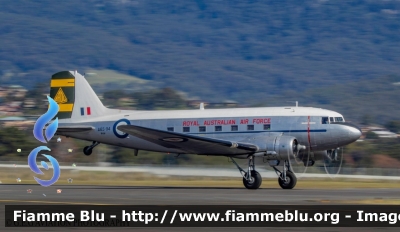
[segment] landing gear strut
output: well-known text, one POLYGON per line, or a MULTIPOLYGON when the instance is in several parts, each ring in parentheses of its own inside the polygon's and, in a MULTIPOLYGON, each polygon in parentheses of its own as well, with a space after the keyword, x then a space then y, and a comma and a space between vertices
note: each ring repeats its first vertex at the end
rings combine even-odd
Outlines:
POLYGON ((293 172, 292 172, 289 161, 285 159, 282 172, 280 171, 274 166, 273 167, 278 176, 278 182, 282 189, 290 189, 294 188, 297 182, 297 178, 293 172))
POLYGON ((255 169, 254 161, 254 157, 249 155, 248 168, 247 172, 240 167, 234 160, 231 156, 230 158, 239 170, 241 174, 243 177, 243 182, 244 186, 248 189, 258 189, 260 186, 262 182, 262 180, 261 176, 255 169))
POLYGON ((91 155, 92 151, 94 147, 100 144, 101 143, 97 142, 93 141, 92 145, 88 146, 87 146, 83 149, 83 153, 87 156, 91 155))
POLYGON ((338 162, 340 161, 338 155, 338 150, 341 148, 337 148, 332 150, 327 150, 327 157, 326 157, 328 162, 332 162, 333 163, 338 162))

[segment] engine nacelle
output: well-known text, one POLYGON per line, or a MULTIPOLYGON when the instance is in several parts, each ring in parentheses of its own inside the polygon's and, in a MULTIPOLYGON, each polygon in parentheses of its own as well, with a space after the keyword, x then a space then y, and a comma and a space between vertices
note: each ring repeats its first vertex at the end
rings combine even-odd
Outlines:
POLYGON ((299 149, 299 145, 297 140, 295 137, 289 136, 278 136, 276 137, 267 137, 266 144, 266 151, 264 154, 264 158, 265 156, 267 160, 283 160, 294 159, 297 154, 297 149, 299 149))

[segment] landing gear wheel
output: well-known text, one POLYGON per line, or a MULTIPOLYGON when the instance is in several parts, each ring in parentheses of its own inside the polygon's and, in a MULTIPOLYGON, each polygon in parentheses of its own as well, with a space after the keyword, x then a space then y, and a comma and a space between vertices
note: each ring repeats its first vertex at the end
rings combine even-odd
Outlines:
POLYGON ((92 153, 92 148, 90 146, 86 146, 83 150, 83 153, 87 156, 91 155, 92 153))
POLYGON ((293 172, 289 171, 287 171, 286 174, 286 180, 283 180, 283 172, 278 179, 279 185, 280 185, 282 189, 290 189, 294 188, 297 182, 297 178, 293 172))
POLYGON ((250 180, 246 180, 243 176, 243 182, 244 186, 248 189, 258 189, 260 186, 262 182, 262 180, 261 176, 257 171, 253 170, 251 172, 251 178, 250 180))
POLYGON ((306 161, 304 161, 304 166, 306 167, 310 167, 314 165, 315 163, 315 161, 313 160, 308 160, 308 162, 306 161))

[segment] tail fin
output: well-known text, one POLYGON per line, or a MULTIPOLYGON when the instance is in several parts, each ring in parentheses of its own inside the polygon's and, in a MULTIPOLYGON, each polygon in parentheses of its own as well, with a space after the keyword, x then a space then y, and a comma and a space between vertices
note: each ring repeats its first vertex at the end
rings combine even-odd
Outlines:
POLYGON ((73 119, 82 120, 89 119, 89 117, 94 117, 103 115, 107 109, 102 103, 89 84, 83 76, 75 71, 63 71, 52 75, 51 82, 50 97, 54 99, 59 105, 59 111, 57 115, 58 119, 73 119))

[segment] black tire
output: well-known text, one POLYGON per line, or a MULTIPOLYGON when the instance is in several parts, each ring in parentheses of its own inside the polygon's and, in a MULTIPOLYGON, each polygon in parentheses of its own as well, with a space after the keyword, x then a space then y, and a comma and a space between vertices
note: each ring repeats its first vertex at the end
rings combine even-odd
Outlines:
POLYGON ((243 177, 243 182, 244 186, 248 189, 258 189, 260 186, 262 182, 262 180, 261 176, 257 171, 253 170, 251 173, 252 181, 249 181, 244 178, 243 177))
POLYGON ((280 178, 278 178, 278 182, 282 189, 293 189, 295 186, 297 182, 297 178, 293 172, 287 171, 286 174, 286 181, 282 180, 283 176, 283 174, 282 173, 280 178))
POLYGON ((304 166, 306 167, 310 167, 314 165, 315 163, 315 161, 313 160, 308 160, 308 162, 306 161, 304 161, 304 166))
POLYGON ((83 153, 87 156, 91 155, 92 153, 92 149, 88 146, 87 146, 83 149, 83 153))

